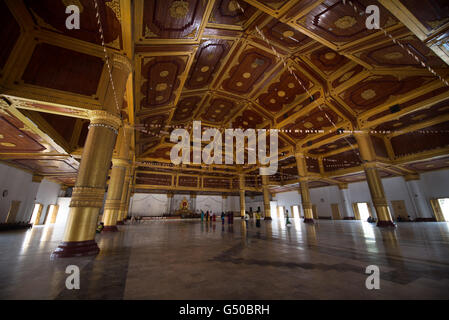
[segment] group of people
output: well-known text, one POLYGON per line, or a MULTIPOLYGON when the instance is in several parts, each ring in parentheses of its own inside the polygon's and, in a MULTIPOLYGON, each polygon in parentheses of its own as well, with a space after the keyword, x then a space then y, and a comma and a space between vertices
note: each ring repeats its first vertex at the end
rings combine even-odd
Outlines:
MULTIPOLYGON (((206 222, 215 222, 216 220, 217 215, 214 213, 208 211, 204 212, 205 211, 201 210, 201 221, 202 223, 205 219, 206 222)), ((221 220, 223 225, 225 222, 226 216, 229 224, 233 224, 233 220, 234 216, 232 212, 227 212, 229 213, 222 212, 221 215, 221 220)))

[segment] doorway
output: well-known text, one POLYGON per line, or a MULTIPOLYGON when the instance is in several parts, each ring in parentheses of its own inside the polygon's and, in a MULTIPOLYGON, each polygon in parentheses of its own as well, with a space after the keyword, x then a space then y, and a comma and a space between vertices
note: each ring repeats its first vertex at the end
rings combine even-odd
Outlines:
POLYGON ((7 217, 5 222, 8 223, 13 223, 17 222, 16 219, 18 212, 20 207, 21 201, 17 201, 13 200, 14 201, 11 201, 10 209, 9 209, 7 217))
POLYGON ((299 206, 295 205, 293 207, 292 205, 293 218, 295 218, 299 219, 300 217, 300 215, 299 206))
POLYGON ((392 216, 393 220, 397 220, 400 215, 402 221, 408 221, 408 213, 407 213, 404 200, 393 200, 391 201, 393 210, 392 216))
POLYGON ((371 211, 367 202, 362 202, 358 203, 354 203, 353 206, 354 213, 356 220, 367 221, 370 216, 371 216, 371 211))
POLYGON ((341 217, 339 209, 338 203, 333 203, 335 204, 331 204, 332 219, 335 220, 341 220, 341 217))
POLYGON ((39 223, 43 208, 43 205, 39 203, 36 203, 34 206, 33 212, 30 221, 30 223, 34 225, 38 225, 39 223))
POLYGON ((278 206, 278 218, 283 219, 284 219, 284 207, 282 206, 278 206))
POLYGON ((439 198, 437 199, 432 199, 430 200, 432 208, 434 212, 435 217, 438 222, 449 222, 449 198, 439 198))

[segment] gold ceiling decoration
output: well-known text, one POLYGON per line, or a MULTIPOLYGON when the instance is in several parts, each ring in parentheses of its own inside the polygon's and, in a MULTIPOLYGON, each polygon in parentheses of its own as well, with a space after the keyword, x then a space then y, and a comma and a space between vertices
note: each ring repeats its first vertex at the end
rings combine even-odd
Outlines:
POLYGON ((169 9, 170 15, 173 19, 174 18, 180 19, 186 17, 189 10, 189 3, 185 1, 174 1, 171 5, 169 9))
POLYGON ((335 21, 334 24, 337 28, 345 30, 344 29, 352 28, 350 27, 354 26, 357 22, 357 21, 354 17, 350 16, 344 16, 335 21))

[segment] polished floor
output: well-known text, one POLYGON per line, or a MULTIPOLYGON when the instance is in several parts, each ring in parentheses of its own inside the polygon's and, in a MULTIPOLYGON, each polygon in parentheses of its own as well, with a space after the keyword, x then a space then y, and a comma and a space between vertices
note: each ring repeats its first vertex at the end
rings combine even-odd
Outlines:
POLYGON ((449 299, 449 223, 399 223, 397 230, 381 229, 365 222, 353 221, 318 221, 314 227, 296 219, 291 227, 286 227, 283 220, 264 222, 258 229, 252 221, 246 229, 239 219, 231 226, 217 222, 209 224, 196 221, 150 221, 143 224, 122 226, 119 233, 97 235, 96 239, 102 252, 94 258, 74 258, 51 261, 49 256, 61 240, 63 229, 50 226, 39 226, 27 231, 0 232, 0 299, 449 299), (65 286, 67 265, 77 265, 81 269, 81 290, 68 290, 65 286), (364 286, 368 275, 364 272, 368 265, 377 265, 380 269, 380 290, 369 290, 364 286))

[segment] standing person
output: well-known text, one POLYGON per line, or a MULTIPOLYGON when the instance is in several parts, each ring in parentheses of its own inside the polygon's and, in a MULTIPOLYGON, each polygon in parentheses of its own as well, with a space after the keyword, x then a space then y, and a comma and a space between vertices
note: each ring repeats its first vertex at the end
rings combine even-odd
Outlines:
POLYGON ((207 211, 206 214, 206 222, 209 222, 209 211, 207 211))
POLYGON ((288 210, 286 210, 286 226, 290 226, 291 224, 290 219, 289 221, 289 217, 288 210))
POLYGON ((213 213, 213 217, 212 221, 215 222, 216 222, 216 217, 215 213, 213 213))
POLYGON ((221 214, 222 225, 224 225, 225 219, 225 214, 223 211, 221 214))
POLYGON ((228 224, 231 224, 231 213, 229 212, 228 211, 227 216, 228 224))
POLYGON ((258 210, 256 213, 256 227, 260 228, 259 227, 261 226, 260 222, 261 218, 260 212, 258 210))
POLYGON ((201 210, 201 222, 203 222, 204 218, 204 212, 205 211, 201 210))
POLYGON ((249 212, 246 212, 244 218, 246 226, 248 229, 248 224, 250 217, 248 213, 249 212))

